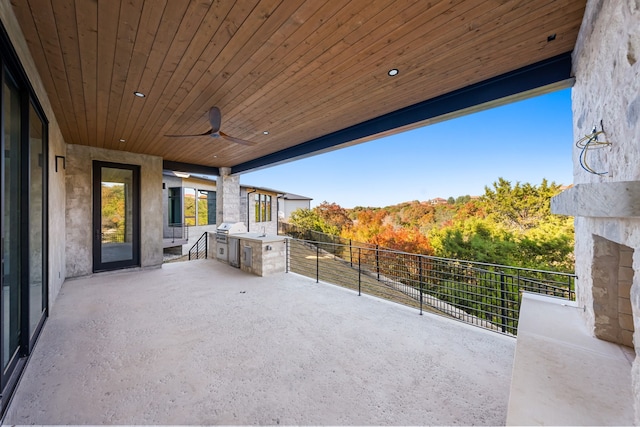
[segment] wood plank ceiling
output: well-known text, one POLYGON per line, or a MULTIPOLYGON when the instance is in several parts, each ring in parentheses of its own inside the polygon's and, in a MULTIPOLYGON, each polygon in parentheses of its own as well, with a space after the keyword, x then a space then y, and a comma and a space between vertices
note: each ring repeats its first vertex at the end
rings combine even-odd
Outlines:
POLYGON ((584 12, 585 0, 354 0, 349 2, 325 0, 10 0, 46 88, 66 142, 161 156, 167 160, 217 167, 238 165, 399 109, 572 50, 584 12), (222 109, 222 132, 257 143, 247 146, 209 137, 169 138, 163 135, 204 133, 209 129, 208 110, 214 105, 222 109), (386 74, 394 67, 400 71, 394 78, 386 74), (147 95, 143 98, 134 96, 135 90, 147 95))

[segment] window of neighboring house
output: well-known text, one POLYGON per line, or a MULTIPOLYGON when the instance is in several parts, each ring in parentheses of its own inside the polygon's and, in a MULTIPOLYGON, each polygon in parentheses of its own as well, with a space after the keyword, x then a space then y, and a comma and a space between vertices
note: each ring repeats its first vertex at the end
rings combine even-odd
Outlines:
POLYGON ((205 225, 216 224, 216 191, 201 190, 193 188, 184 188, 184 223, 188 226, 205 225))
POLYGON ((208 207, 207 200, 208 192, 203 190, 197 190, 197 203, 196 207, 197 217, 197 225, 208 225, 208 207))
POLYGON ((182 188, 178 187, 169 188, 169 225, 182 225, 183 218, 182 217, 182 196, 181 192, 182 188))
POLYGON ((193 188, 184 188, 184 221, 185 225, 190 226, 196 226, 196 190, 193 188))
POLYGON ((255 193, 255 222, 267 222, 271 221, 271 210, 272 196, 258 193, 255 193))
POLYGON ((197 225, 205 225, 216 224, 216 191, 201 190, 197 190, 198 198, 196 209, 197 213, 197 225))

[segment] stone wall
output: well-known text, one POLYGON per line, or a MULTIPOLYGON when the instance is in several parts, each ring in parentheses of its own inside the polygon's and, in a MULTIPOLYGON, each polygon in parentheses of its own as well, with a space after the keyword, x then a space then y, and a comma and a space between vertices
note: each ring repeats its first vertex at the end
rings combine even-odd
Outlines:
POLYGON ((264 242, 259 240, 241 239, 240 244, 240 267, 243 271, 261 276, 266 276, 284 272, 286 267, 286 250, 284 237, 279 241, 274 241, 264 242), (249 262, 244 258, 246 253, 244 248, 250 248, 251 258, 249 262))
POLYGON ((633 347, 634 322, 630 294, 634 276, 633 263, 633 258, 634 250, 626 246, 621 245, 619 249, 618 284, 618 299, 617 303, 618 307, 618 322, 621 333, 620 342, 626 346, 633 347))
POLYGON ((217 204, 216 221, 218 226, 224 222, 234 223, 241 221, 241 216, 240 211, 241 207, 240 200, 240 184, 239 175, 230 175, 230 168, 223 168, 220 168, 220 175, 217 179, 217 204))
MULTIPOLYGON (((640 181, 640 116, 640 15, 640 3, 636 0, 589 0, 573 57, 573 64, 576 81, 572 94, 574 121, 574 139, 579 139, 591 133, 594 126, 606 132, 606 140, 612 143, 610 147, 592 150, 588 154, 589 165, 596 171, 607 173, 600 175, 590 174, 581 168, 578 157, 580 150, 574 148, 574 183, 599 183, 629 181, 640 181)), ((635 272, 640 271, 640 218, 576 217, 576 253, 577 297, 580 305, 585 308, 585 319, 590 327, 594 329, 604 325, 600 309, 594 300, 594 292, 604 292, 605 287, 595 282, 601 279, 601 272, 594 268, 594 258, 597 254, 599 238, 603 238, 633 250, 632 266, 635 272)), ((637 354, 640 349, 640 274, 634 274, 630 291, 630 301, 634 316, 634 345, 637 354)), ((640 364, 636 358, 632 370, 635 401, 640 403, 640 364)), ((640 424, 640 405, 636 404, 636 423, 640 424)))
POLYGON ((634 330, 630 292, 634 275, 632 264, 634 251, 630 247, 619 244, 600 236, 594 236, 594 250, 592 268, 592 280, 593 284, 592 293, 594 302, 593 306, 595 327, 594 332, 598 338, 628 346, 633 348, 633 334, 634 330))

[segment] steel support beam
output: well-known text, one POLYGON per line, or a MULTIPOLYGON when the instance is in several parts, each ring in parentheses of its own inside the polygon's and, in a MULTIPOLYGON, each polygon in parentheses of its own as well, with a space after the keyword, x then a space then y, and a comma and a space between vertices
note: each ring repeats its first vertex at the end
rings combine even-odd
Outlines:
POLYGON ((220 168, 208 166, 188 163, 176 162, 167 160, 163 160, 163 169, 166 170, 199 174, 214 176, 220 176, 219 169, 220 168))

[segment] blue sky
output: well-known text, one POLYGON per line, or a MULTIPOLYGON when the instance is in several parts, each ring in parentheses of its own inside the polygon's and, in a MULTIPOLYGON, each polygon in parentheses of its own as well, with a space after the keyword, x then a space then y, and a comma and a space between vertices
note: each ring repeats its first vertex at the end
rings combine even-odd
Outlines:
POLYGON ((325 201, 334 202, 346 208, 361 206, 381 207, 413 200, 425 200, 441 197, 484 194, 484 186, 489 186, 500 177, 516 182, 539 184, 544 177, 559 184, 571 184, 573 171, 571 151, 573 147, 570 89, 560 91, 436 124, 327 153, 240 175, 241 184, 261 186, 311 197, 313 206, 325 201))

